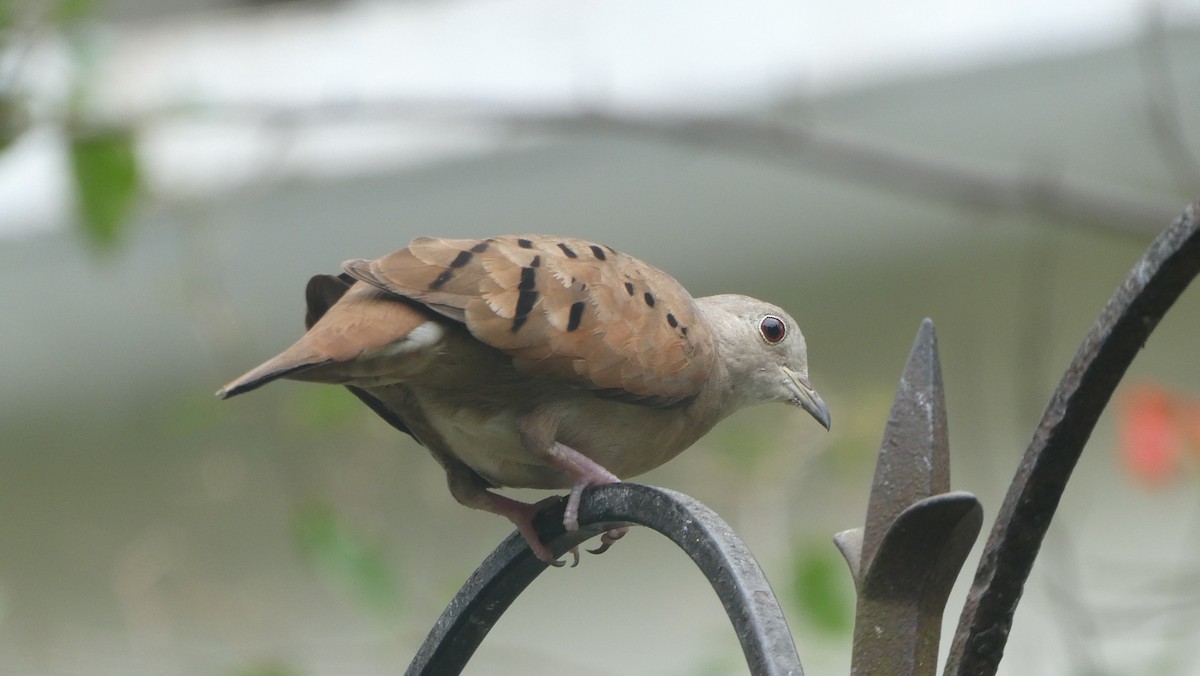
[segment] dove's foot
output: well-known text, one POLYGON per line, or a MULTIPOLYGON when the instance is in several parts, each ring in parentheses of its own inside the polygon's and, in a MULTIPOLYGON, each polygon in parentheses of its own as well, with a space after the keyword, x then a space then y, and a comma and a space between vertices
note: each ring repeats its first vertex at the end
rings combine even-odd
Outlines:
MULTIPOLYGON (((541 540, 533 526, 533 519, 549 502, 559 500, 553 497, 531 504, 505 497, 481 486, 472 473, 467 480, 454 481, 458 475, 451 474, 450 487, 456 498, 465 505, 484 510, 503 516, 515 525, 535 555, 542 561, 559 567, 566 564, 557 560, 541 540)), ((589 486, 616 483, 620 481, 616 476, 583 454, 561 443, 553 442, 546 455, 550 462, 569 476, 572 486, 563 515, 563 526, 569 533, 579 529, 578 516, 582 492, 589 486)), ((628 528, 617 528, 606 532, 601 539, 601 545, 593 553, 603 553, 626 532, 628 528)), ((578 548, 572 548, 573 566, 579 563, 578 548)))
MULTIPOLYGON (((486 509, 510 520, 525 540, 532 551, 538 559, 553 566, 560 567, 566 563, 556 559, 550 549, 542 543, 533 525, 534 518, 546 505, 560 499, 553 496, 532 504, 515 500, 490 491, 484 491, 487 497, 486 509)), ((579 557, 577 552, 573 552, 574 558, 573 565, 577 565, 579 557)))
MULTIPOLYGON (((532 504, 517 501, 490 491, 485 491, 487 504, 484 508, 508 519, 512 522, 537 558, 550 565, 557 567, 565 566, 566 562, 555 558, 551 550, 542 543, 533 525, 534 518, 545 507, 560 500, 558 496, 552 496, 532 504)), ((601 535, 601 545, 588 551, 594 554, 600 554, 606 551, 629 530, 626 526, 610 530, 601 535)), ((580 559, 579 548, 575 547, 568 551, 572 557, 571 567, 578 566, 580 559)))

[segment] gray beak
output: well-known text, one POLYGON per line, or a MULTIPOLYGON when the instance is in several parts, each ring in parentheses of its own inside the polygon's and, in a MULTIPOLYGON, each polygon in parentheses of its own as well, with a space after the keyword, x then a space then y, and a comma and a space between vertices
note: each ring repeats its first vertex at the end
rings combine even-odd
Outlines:
POLYGON ((818 423, 828 430, 831 425, 831 418, 827 406, 812 386, 805 375, 783 368, 784 372, 788 379, 788 383, 792 396, 790 403, 798 406, 809 413, 818 423))

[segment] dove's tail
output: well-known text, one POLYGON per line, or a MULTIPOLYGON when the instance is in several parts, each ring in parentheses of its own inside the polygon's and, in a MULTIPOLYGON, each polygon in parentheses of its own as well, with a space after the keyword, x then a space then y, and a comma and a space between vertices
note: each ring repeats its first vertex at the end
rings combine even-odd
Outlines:
MULTIPOLYGON (((277 379, 287 377, 318 366, 329 364, 332 360, 323 355, 318 355, 305 345, 303 337, 299 342, 278 355, 227 384, 215 393, 219 398, 224 399, 256 389, 277 379)), ((348 276, 316 275, 310 279, 306 289, 307 314, 305 320, 306 328, 310 329, 349 289, 353 282, 348 276)))
POLYGON ((281 378, 333 384, 350 385, 399 379, 424 366, 422 358, 413 358, 441 342, 445 335, 445 320, 430 310, 363 283, 352 285, 354 279, 319 275, 311 279, 306 293, 308 310, 306 321, 309 331, 288 349, 229 383, 215 394, 222 399, 246 392, 281 378))
POLYGON ((298 355, 297 345, 251 370, 227 384, 215 393, 217 397, 224 399, 256 389, 277 379, 292 376, 316 367, 331 364, 334 360, 325 357, 313 355, 298 355))

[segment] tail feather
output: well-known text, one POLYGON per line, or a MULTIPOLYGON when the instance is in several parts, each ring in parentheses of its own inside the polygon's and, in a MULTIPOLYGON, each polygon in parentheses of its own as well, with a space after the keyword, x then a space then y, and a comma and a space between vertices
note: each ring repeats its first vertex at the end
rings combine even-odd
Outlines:
POLYGON ((314 358, 298 361, 291 358, 286 352, 253 369, 232 381, 216 392, 217 397, 224 399, 251 391, 280 378, 288 377, 309 369, 333 363, 331 359, 314 358))
POLYGON ((351 276, 318 275, 312 278, 306 290, 308 331, 288 349, 229 383, 215 394, 222 399, 244 393, 281 378, 286 378, 333 384, 350 384, 364 378, 374 383, 381 376, 398 377, 421 364, 421 360, 412 360, 410 353, 441 337, 442 330, 423 331, 404 349, 397 349, 418 328, 433 321, 442 321, 438 315, 412 302, 389 295, 368 284, 356 284, 351 276))

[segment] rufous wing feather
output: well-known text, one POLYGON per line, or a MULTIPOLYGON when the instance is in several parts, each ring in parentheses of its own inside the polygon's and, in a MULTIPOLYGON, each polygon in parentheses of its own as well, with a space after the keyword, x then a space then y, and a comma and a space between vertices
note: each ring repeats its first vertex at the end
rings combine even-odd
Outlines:
POLYGON ((695 396, 714 367, 715 354, 711 335, 699 318, 695 301, 677 281, 665 273, 633 257, 585 240, 533 235, 471 240, 419 238, 405 249, 375 261, 349 261, 344 268, 349 275, 397 295, 416 300, 444 316, 464 322, 474 337, 511 355, 517 367, 531 374, 560 378, 635 401, 671 405, 695 396))

